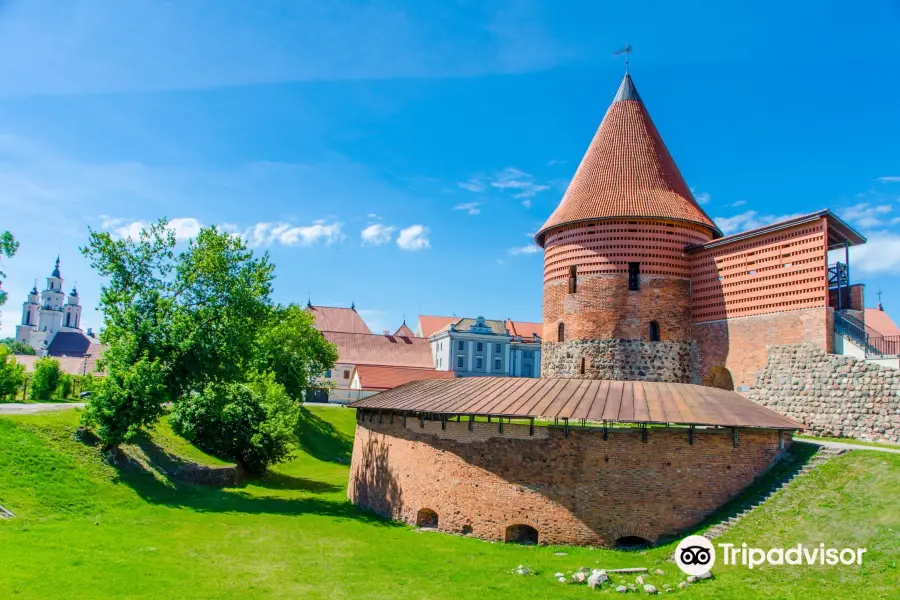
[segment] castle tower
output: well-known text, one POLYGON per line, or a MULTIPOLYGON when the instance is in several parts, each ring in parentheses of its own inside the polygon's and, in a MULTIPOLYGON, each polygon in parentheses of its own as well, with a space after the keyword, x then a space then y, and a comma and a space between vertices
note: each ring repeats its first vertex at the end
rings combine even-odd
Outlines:
POLYGON ((690 244, 704 243, 722 234, 696 202, 654 125, 628 73, 587 150, 559 206, 536 235, 536 243, 544 248, 543 340, 542 367, 544 377, 574 377, 604 379, 696 382, 699 378, 698 351, 691 335, 690 262, 683 249, 690 244))

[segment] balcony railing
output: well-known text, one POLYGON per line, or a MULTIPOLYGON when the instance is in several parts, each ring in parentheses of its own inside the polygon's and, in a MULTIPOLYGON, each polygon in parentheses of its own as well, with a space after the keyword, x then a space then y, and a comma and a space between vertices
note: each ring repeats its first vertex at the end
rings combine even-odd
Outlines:
POLYGON ((866 357, 880 357, 900 355, 900 335, 884 336, 867 326, 861 321, 846 313, 835 313, 834 328, 837 334, 849 339, 864 350, 866 357))

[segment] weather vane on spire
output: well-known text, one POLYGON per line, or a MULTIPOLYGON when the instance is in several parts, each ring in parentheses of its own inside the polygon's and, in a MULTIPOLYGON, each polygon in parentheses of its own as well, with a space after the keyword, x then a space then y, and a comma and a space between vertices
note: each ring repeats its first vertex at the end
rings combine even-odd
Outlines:
POLYGON ((625 46, 613 52, 613 56, 617 56, 625 53, 625 70, 626 76, 629 72, 629 60, 630 54, 633 50, 633 47, 626 41, 625 46))

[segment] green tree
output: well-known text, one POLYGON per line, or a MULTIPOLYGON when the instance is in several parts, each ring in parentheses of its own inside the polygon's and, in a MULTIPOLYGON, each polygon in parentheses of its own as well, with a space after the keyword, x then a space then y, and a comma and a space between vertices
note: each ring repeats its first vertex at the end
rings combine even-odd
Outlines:
POLYGON ((16 354, 31 355, 35 355, 36 353, 35 349, 29 345, 18 341, 12 338, 7 337, 0 340, 0 344, 4 345, 12 352, 16 354))
POLYGON ((5 345, 0 345, 0 398, 15 400, 16 393, 22 386, 25 380, 25 370, 24 365, 17 363, 14 356, 5 345))
MULTIPOLYGON (((8 258, 12 258, 18 250, 19 244, 14 237, 9 231, 0 232, 0 260, 4 257, 8 258)), ((0 306, 4 305, 7 299, 7 293, 2 288, 2 279, 5 279, 6 275, 1 269, 0 271, 0 306)))
POLYGON ((248 474, 260 474, 271 464, 288 458, 295 447, 295 429, 300 413, 299 404, 292 400, 281 385, 276 382, 274 374, 270 373, 247 383, 215 383, 208 386, 201 392, 179 402, 173 410, 171 421, 174 430, 185 438, 218 457, 236 462, 248 474))
POLYGON ((73 376, 64 373, 60 375, 58 387, 58 398, 64 400, 69 398, 72 396, 74 387, 74 380, 73 376))
POLYGON ((333 367, 337 357, 337 350, 313 325, 314 317, 295 303, 287 306, 275 307, 265 325, 261 328, 257 343, 255 369, 260 372, 274 372, 276 382, 282 385, 291 397, 302 400, 304 391, 310 387, 314 379, 333 367))
POLYGON ((31 379, 29 389, 29 397, 33 400, 49 400, 57 389, 61 376, 60 364, 58 360, 49 357, 38 359, 35 363, 34 369, 31 379))
POLYGON ((91 397, 84 418, 87 423, 98 427, 98 433, 107 445, 116 445, 145 425, 153 423, 161 413, 161 401, 177 402, 212 385, 246 380, 252 369, 259 330, 268 320, 273 305, 270 298, 273 269, 266 254, 256 258, 241 239, 211 227, 202 229, 186 250, 176 254, 174 235, 164 218, 143 231, 137 239, 114 240, 108 233, 91 231, 89 245, 82 250, 98 273, 109 281, 102 289, 100 306, 106 320, 101 340, 109 346, 101 361, 107 376, 91 397))

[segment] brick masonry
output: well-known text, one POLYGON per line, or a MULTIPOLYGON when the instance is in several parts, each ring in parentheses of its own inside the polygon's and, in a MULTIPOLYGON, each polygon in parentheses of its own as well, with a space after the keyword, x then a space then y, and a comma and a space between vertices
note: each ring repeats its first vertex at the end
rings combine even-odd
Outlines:
POLYGON ((736 388, 752 386, 769 359, 768 350, 774 346, 810 342, 828 352, 833 351, 833 340, 830 333, 833 329, 833 309, 822 307, 693 324, 693 335, 699 347, 701 379, 707 380, 715 367, 726 367, 730 372, 736 388))
POLYGON ((529 426, 506 424, 501 435, 497 424, 477 422, 470 433, 467 423, 448 422, 444 431, 438 421, 426 421, 424 430, 411 417, 405 425, 398 418, 358 422, 347 495, 354 503, 387 517, 414 524, 420 511, 427 508, 438 514, 438 529, 493 540, 505 541, 508 526, 522 524, 537 528, 540 544, 612 545, 620 538, 633 535, 651 541, 677 533, 699 522, 769 468, 781 453, 779 435, 789 444, 791 434, 765 430, 741 430, 735 449, 731 430, 696 430, 694 446, 689 444, 687 429, 650 428, 645 444, 638 429, 610 429, 606 441, 598 428, 570 428, 566 438, 562 427, 536 428, 534 437, 527 435, 529 426))
POLYGON ((845 436, 866 440, 900 442, 900 371, 868 363, 851 357, 827 354, 814 343, 775 346, 769 349, 768 359, 747 396, 753 401, 804 423, 816 433, 827 436, 845 436))
POLYGON ((546 342, 542 345, 542 372, 545 377, 552 377, 638 381, 660 381, 690 383, 700 383, 699 372, 699 347, 694 341, 670 341, 650 342, 639 340, 605 339, 601 340, 571 340, 560 343, 546 342), (584 372, 582 372, 582 358, 584 362, 584 372))
POLYGON ((628 290, 628 274, 578 275, 576 293, 568 293, 567 279, 558 279, 545 284, 543 317, 545 341, 558 341, 558 325, 561 321, 565 326, 565 339, 624 339, 649 340, 651 321, 659 323, 661 340, 687 341, 691 337, 690 282, 687 278, 641 274, 641 290, 628 290))

